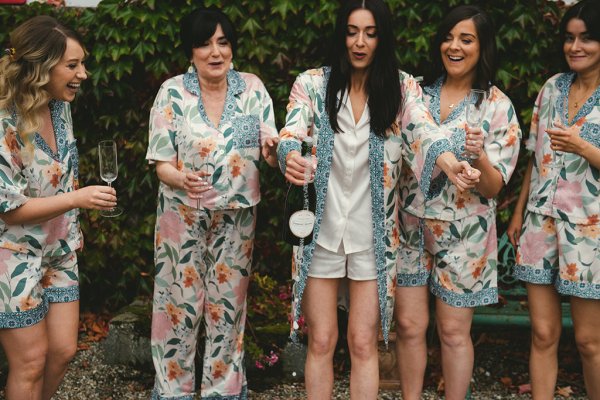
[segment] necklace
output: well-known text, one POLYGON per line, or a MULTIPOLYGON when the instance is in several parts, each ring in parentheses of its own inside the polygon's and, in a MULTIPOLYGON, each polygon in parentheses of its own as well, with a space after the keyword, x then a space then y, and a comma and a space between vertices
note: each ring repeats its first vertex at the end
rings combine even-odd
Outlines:
MULTIPOLYGON (((583 99, 584 101, 581 105, 585 103, 591 94, 596 90, 597 86, 598 85, 596 85, 584 91, 582 95, 575 99, 575 94, 573 90, 571 92, 571 96, 573 96, 573 105, 576 111, 580 106, 580 102, 581 103, 583 99)), ((578 88, 578 92, 581 92, 581 82, 579 82, 578 88)))

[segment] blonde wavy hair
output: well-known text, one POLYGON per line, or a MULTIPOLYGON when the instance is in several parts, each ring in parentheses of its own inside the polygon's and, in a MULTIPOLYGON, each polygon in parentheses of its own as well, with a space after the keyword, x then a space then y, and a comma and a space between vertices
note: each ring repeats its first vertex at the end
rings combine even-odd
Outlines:
POLYGON ((51 69, 58 64, 64 55, 68 38, 74 39, 83 47, 82 41, 76 32, 63 26, 55 18, 48 16, 36 16, 26 21, 13 30, 10 34, 10 48, 0 59, 0 110, 15 110, 18 116, 17 129, 22 140, 29 149, 32 145, 32 135, 40 129, 42 112, 50 100, 50 94, 43 88, 49 83, 51 69))

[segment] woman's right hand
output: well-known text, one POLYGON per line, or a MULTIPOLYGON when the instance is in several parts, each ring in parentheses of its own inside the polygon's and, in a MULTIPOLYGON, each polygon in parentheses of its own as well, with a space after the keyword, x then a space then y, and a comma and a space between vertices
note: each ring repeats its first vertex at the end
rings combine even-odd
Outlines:
POLYGON ((213 188, 206 179, 210 174, 205 171, 187 171, 184 177, 183 188, 191 199, 201 199, 203 193, 213 188))
POLYGON ((289 153, 286 158, 286 167, 285 178, 292 184, 300 186, 304 185, 304 179, 306 171, 306 168, 311 168, 309 181, 314 180, 314 172, 316 168, 316 159, 313 155, 312 160, 312 164, 301 156, 300 152, 294 150, 289 153))
POLYGON ((519 240, 521 235, 523 220, 522 212, 515 210, 512 216, 509 224, 507 230, 508 239, 515 249, 518 247, 519 240))
POLYGON ((101 185, 94 185, 81 188, 71 193, 76 197, 74 202, 75 208, 91 209, 100 210, 109 210, 115 207, 117 203, 116 191, 113 187, 101 185))

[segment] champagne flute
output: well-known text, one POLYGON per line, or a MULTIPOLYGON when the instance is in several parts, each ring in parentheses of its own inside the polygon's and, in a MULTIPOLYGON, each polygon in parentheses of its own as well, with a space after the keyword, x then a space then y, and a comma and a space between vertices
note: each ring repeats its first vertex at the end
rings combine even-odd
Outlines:
MULTIPOLYGON (((116 142, 113 140, 105 140, 98 143, 99 165, 101 179, 107 183, 110 188, 113 181, 115 181, 118 175, 117 151, 116 142)), ((107 217, 116 217, 122 214, 123 210, 119 207, 115 207, 109 210, 104 210, 100 211, 100 215, 107 217)))
MULTIPOLYGON (((477 89, 471 89, 466 100, 466 119, 468 127, 473 128, 482 128, 482 124, 486 109, 487 92, 485 90, 477 89)), ((464 156, 470 159, 477 159, 480 155, 465 151, 464 156)), ((465 133, 465 144, 466 142, 466 131, 465 133)), ((482 130, 481 134, 485 136, 482 130)))
MULTIPOLYGON (((192 167, 194 172, 204 172, 200 178, 203 180, 206 185, 211 185, 212 175, 209 170, 212 166, 214 172, 215 160, 210 154, 204 157, 199 153, 201 152, 196 152, 192 160, 192 167)), ((198 212, 203 211, 204 209, 203 200, 205 197, 207 192, 206 191, 200 194, 203 196, 196 199, 196 208, 198 212)))
MULTIPOLYGON (((548 128, 555 129, 556 127, 556 122, 560 122, 558 108, 557 106, 558 98, 557 94, 552 94, 549 98, 547 111, 546 128, 547 130, 548 128)), ((551 145, 552 155, 552 160, 548 166, 562 168, 562 152, 552 150, 551 145)))

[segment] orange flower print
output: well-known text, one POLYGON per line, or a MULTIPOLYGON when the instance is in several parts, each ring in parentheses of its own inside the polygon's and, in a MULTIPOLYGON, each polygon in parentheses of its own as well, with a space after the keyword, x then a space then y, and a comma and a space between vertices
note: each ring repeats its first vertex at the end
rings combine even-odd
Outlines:
POLYGON ((280 132, 280 139, 286 139, 293 138, 295 137, 294 133, 285 128, 283 128, 280 132))
POLYGON ((392 230, 391 235, 391 240, 390 247, 395 248, 397 248, 400 244, 400 238, 399 231, 395 226, 392 230))
POLYGON ((289 101, 286 107, 286 112, 288 112, 288 113, 295 107, 296 103, 294 100, 290 100, 292 101, 289 101))
POLYGON ((184 270, 184 287, 191 287, 199 278, 198 274, 193 266, 186 266, 184 270))
POLYGON ((243 242, 242 247, 242 251, 246 258, 250 259, 252 255, 253 247, 253 241, 251 240, 247 240, 243 242))
POLYGON ((513 124, 509 126, 508 134, 508 138, 506 144, 507 147, 513 146, 517 142, 517 138, 518 126, 519 125, 513 124))
POLYGON ((178 171, 183 171, 184 169, 184 164, 183 160, 178 160, 177 163, 177 167, 176 167, 178 171))
POLYGON ((461 196, 457 196, 456 205, 458 209, 461 209, 465 208, 465 198, 461 196))
POLYGON ((389 169, 390 171, 388 164, 384 162, 383 176, 384 182, 384 187, 387 188, 391 188, 392 186, 391 181, 391 177, 389 173, 389 169))
POLYGON ((172 360, 168 362, 167 367, 167 372, 168 380, 174 380, 183 375, 183 371, 177 362, 173 360, 172 360))
POLYGON ((200 157, 204 158, 211 154, 215 149, 216 147, 216 142, 211 138, 204 138, 199 141, 198 149, 200 157))
POLYGON ((178 206, 179 215, 180 214, 183 218, 183 220, 186 225, 191 226, 195 223, 196 219, 196 213, 194 208, 182 204, 178 206))
POLYGON ((21 156, 19 144, 17 140, 17 133, 11 128, 7 128, 5 136, 5 141, 6 145, 10 152, 11 156, 11 160, 12 164, 20 168, 23 168, 23 160, 21 156))
POLYGON ((322 76, 323 74, 323 70, 319 68, 315 69, 311 69, 307 71, 308 76, 309 75, 316 76, 322 76))
POLYGON ((438 224, 434 224, 431 230, 431 231, 435 236, 439 238, 443 235, 444 231, 444 230, 441 225, 442 224, 436 223, 438 224))
POLYGON ((599 223, 600 221, 599 216, 596 214, 595 214, 588 217, 587 225, 594 225, 599 223))
POLYGON ((410 146, 413 151, 414 152, 416 153, 420 151, 421 145, 421 141, 420 139, 416 139, 410 146))
POLYGON ((38 303, 30 296, 25 297, 27 298, 22 298, 20 302, 20 310, 21 312, 33 309, 38 303))
POLYGON ((237 353, 241 353, 243 349, 244 335, 243 333, 239 333, 236 339, 236 351, 237 353))
POLYGON ((571 263, 567 265, 566 270, 561 272, 561 278, 567 280, 572 281, 576 281, 579 279, 577 278, 578 270, 577 266, 575 263, 571 263))
POLYGON ((542 161, 542 165, 547 165, 551 163, 553 158, 552 154, 544 154, 543 157, 542 161))
POLYGON ((221 360, 216 360, 213 364, 212 369, 212 373, 213 379, 218 379, 223 377, 228 368, 228 365, 226 364, 221 360))
POLYGON ((210 316, 213 321, 214 322, 218 322, 222 319, 223 315, 223 309, 221 305, 213 303, 208 303, 208 307, 210 316))
POLYGON ((540 175, 543 177, 545 177, 547 176, 550 169, 545 165, 542 165, 542 167, 540 171, 540 175))
POLYGON ((155 246, 159 246, 162 241, 161 238, 160 232, 156 232, 155 237, 155 246))
POLYGON ((219 263, 216 267, 217 277, 219 283, 222 284, 226 282, 228 282, 232 275, 231 269, 228 267, 223 263, 219 263))
POLYGON ((52 284, 52 278, 55 276, 52 274, 46 274, 42 277, 41 282, 40 282, 43 288, 47 288, 51 286, 52 284))
POLYGON ((578 229, 581 233, 584 236, 591 239, 595 239, 599 237, 600 235, 600 230, 598 225, 581 225, 577 227, 579 228, 578 229))
POLYGON ((484 256, 479 259, 471 262, 470 261, 471 273, 473 279, 478 279, 481 275, 483 269, 487 263, 487 258, 488 257, 484 256))
POLYGON ((556 233, 555 222, 553 218, 546 218, 543 224, 542 225, 542 229, 545 233, 550 234, 554 234, 556 233))
POLYGON ((58 185, 60 181, 60 179, 62 175, 62 171, 59 164, 53 162, 45 172, 46 177, 52 186, 56 188, 58 185))
POLYGON ((427 271, 431 271, 433 267, 433 259, 431 255, 427 253, 424 253, 423 257, 424 259, 423 265, 424 264, 427 271))
POLYGON ((575 125, 579 127, 583 126, 586 121, 586 117, 582 117, 582 118, 576 121, 575 125))
POLYGON ((176 325, 180 323, 182 318, 184 314, 182 310, 173 304, 169 302, 166 306, 166 310, 168 315, 169 315, 172 325, 176 325))
POLYGON ((393 123, 392 122, 391 129, 394 136, 399 136, 401 132, 400 126, 399 125, 397 121, 393 123))
POLYGON ((171 106, 170 104, 166 106, 165 107, 163 110, 164 116, 166 120, 170 123, 172 123, 173 117, 173 111, 171 106))
POLYGON ((235 153, 236 154, 232 154, 229 158, 229 165, 231 170, 231 174, 233 178, 240 176, 242 171, 245 166, 245 161, 239 154, 235 153))
POLYGON ((453 290, 454 289, 454 285, 451 280, 449 274, 446 272, 442 272, 440 276, 440 282, 441 286, 449 290, 453 290))

